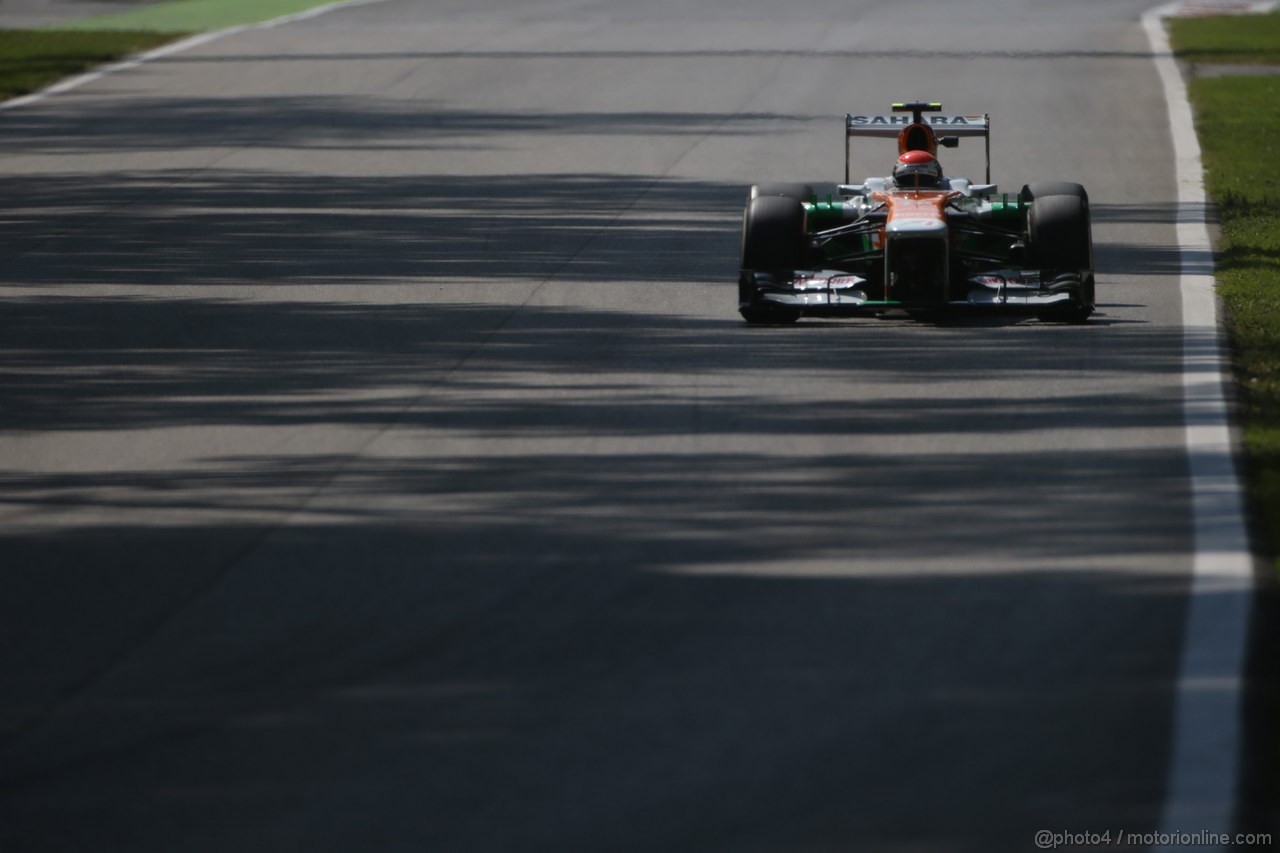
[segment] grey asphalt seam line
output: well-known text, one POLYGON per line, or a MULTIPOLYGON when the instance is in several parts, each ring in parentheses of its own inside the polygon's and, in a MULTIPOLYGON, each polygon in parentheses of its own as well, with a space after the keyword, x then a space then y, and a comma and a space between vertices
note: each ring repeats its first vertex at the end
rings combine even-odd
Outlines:
MULTIPOLYGON (((1235 462, 1235 449, 1225 391, 1230 372, 1219 325, 1212 245, 1206 218, 1207 206, 1200 149, 1185 85, 1171 49, 1163 21, 1181 12, 1184 4, 1176 1, 1149 10, 1141 16, 1165 96, 1174 151, 1178 217, 1176 222, 1183 332, 1182 381, 1185 442, 1191 482, 1194 545, 1191 584, 1177 684, 1166 790, 1156 850, 1175 850, 1177 833, 1211 833, 1225 839, 1234 829, 1241 752, 1245 661, 1254 584, 1253 561, 1244 518, 1244 497, 1235 462)), ((1226 850, 1224 843, 1206 849, 1226 850)))

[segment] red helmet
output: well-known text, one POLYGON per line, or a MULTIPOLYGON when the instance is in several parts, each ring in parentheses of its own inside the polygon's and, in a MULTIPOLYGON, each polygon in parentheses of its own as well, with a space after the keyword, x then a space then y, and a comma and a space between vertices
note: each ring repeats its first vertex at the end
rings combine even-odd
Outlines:
POLYGON ((896 184, 902 188, 922 187, 935 188, 940 185, 942 178, 942 170, 940 164, 934 155, 924 150, 906 151, 898 160, 893 169, 893 177, 896 184))

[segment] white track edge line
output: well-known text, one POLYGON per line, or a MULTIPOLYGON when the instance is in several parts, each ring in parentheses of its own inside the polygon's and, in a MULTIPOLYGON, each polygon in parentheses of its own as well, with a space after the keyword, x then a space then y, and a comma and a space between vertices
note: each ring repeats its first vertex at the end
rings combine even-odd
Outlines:
POLYGON ((387 2, 387 0, 341 0, 335 2, 257 23, 235 26, 198 34, 127 58, 60 81, 35 92, 0 102, 0 113, 37 103, 117 73, 138 67, 154 60, 180 53, 227 36, 258 29, 269 29, 295 22, 309 19, 341 9, 387 2))
MULTIPOLYGON (((1183 332, 1183 411, 1186 449, 1191 483, 1194 539, 1193 566, 1173 716, 1168 775, 1156 851, 1179 850, 1179 833, 1212 833, 1220 839, 1234 832, 1242 742, 1244 675, 1254 576, 1225 390, 1228 367, 1219 329, 1212 246, 1206 215, 1207 206, 1200 151, 1186 89, 1164 28, 1164 18, 1174 16, 1183 4, 1177 1, 1149 10, 1141 16, 1164 92, 1173 142, 1177 188, 1176 234, 1178 239, 1183 332)), ((1225 851, 1229 843, 1202 848, 1225 851)))

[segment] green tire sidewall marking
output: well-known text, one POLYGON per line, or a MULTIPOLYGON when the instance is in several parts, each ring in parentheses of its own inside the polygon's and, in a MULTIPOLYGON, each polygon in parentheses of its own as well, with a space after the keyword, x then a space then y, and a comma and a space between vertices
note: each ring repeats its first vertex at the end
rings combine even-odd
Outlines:
POLYGON ((124 12, 80 19, 50 27, 59 30, 147 30, 169 32, 202 32, 258 23, 332 4, 334 0, 169 0, 124 12))

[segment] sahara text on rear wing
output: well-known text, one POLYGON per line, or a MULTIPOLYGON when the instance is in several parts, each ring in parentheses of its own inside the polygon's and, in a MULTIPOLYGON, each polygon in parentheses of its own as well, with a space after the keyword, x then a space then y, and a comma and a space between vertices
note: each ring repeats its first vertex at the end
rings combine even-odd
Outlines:
POLYGON ((958 146, 960 137, 982 136, 986 143, 986 181, 990 183, 990 115, 938 115, 941 104, 908 103, 892 105, 896 113, 889 115, 846 115, 845 152, 845 182, 849 183, 850 137, 899 138, 899 154, 909 150, 926 150, 936 154, 937 145, 950 148, 958 146))

